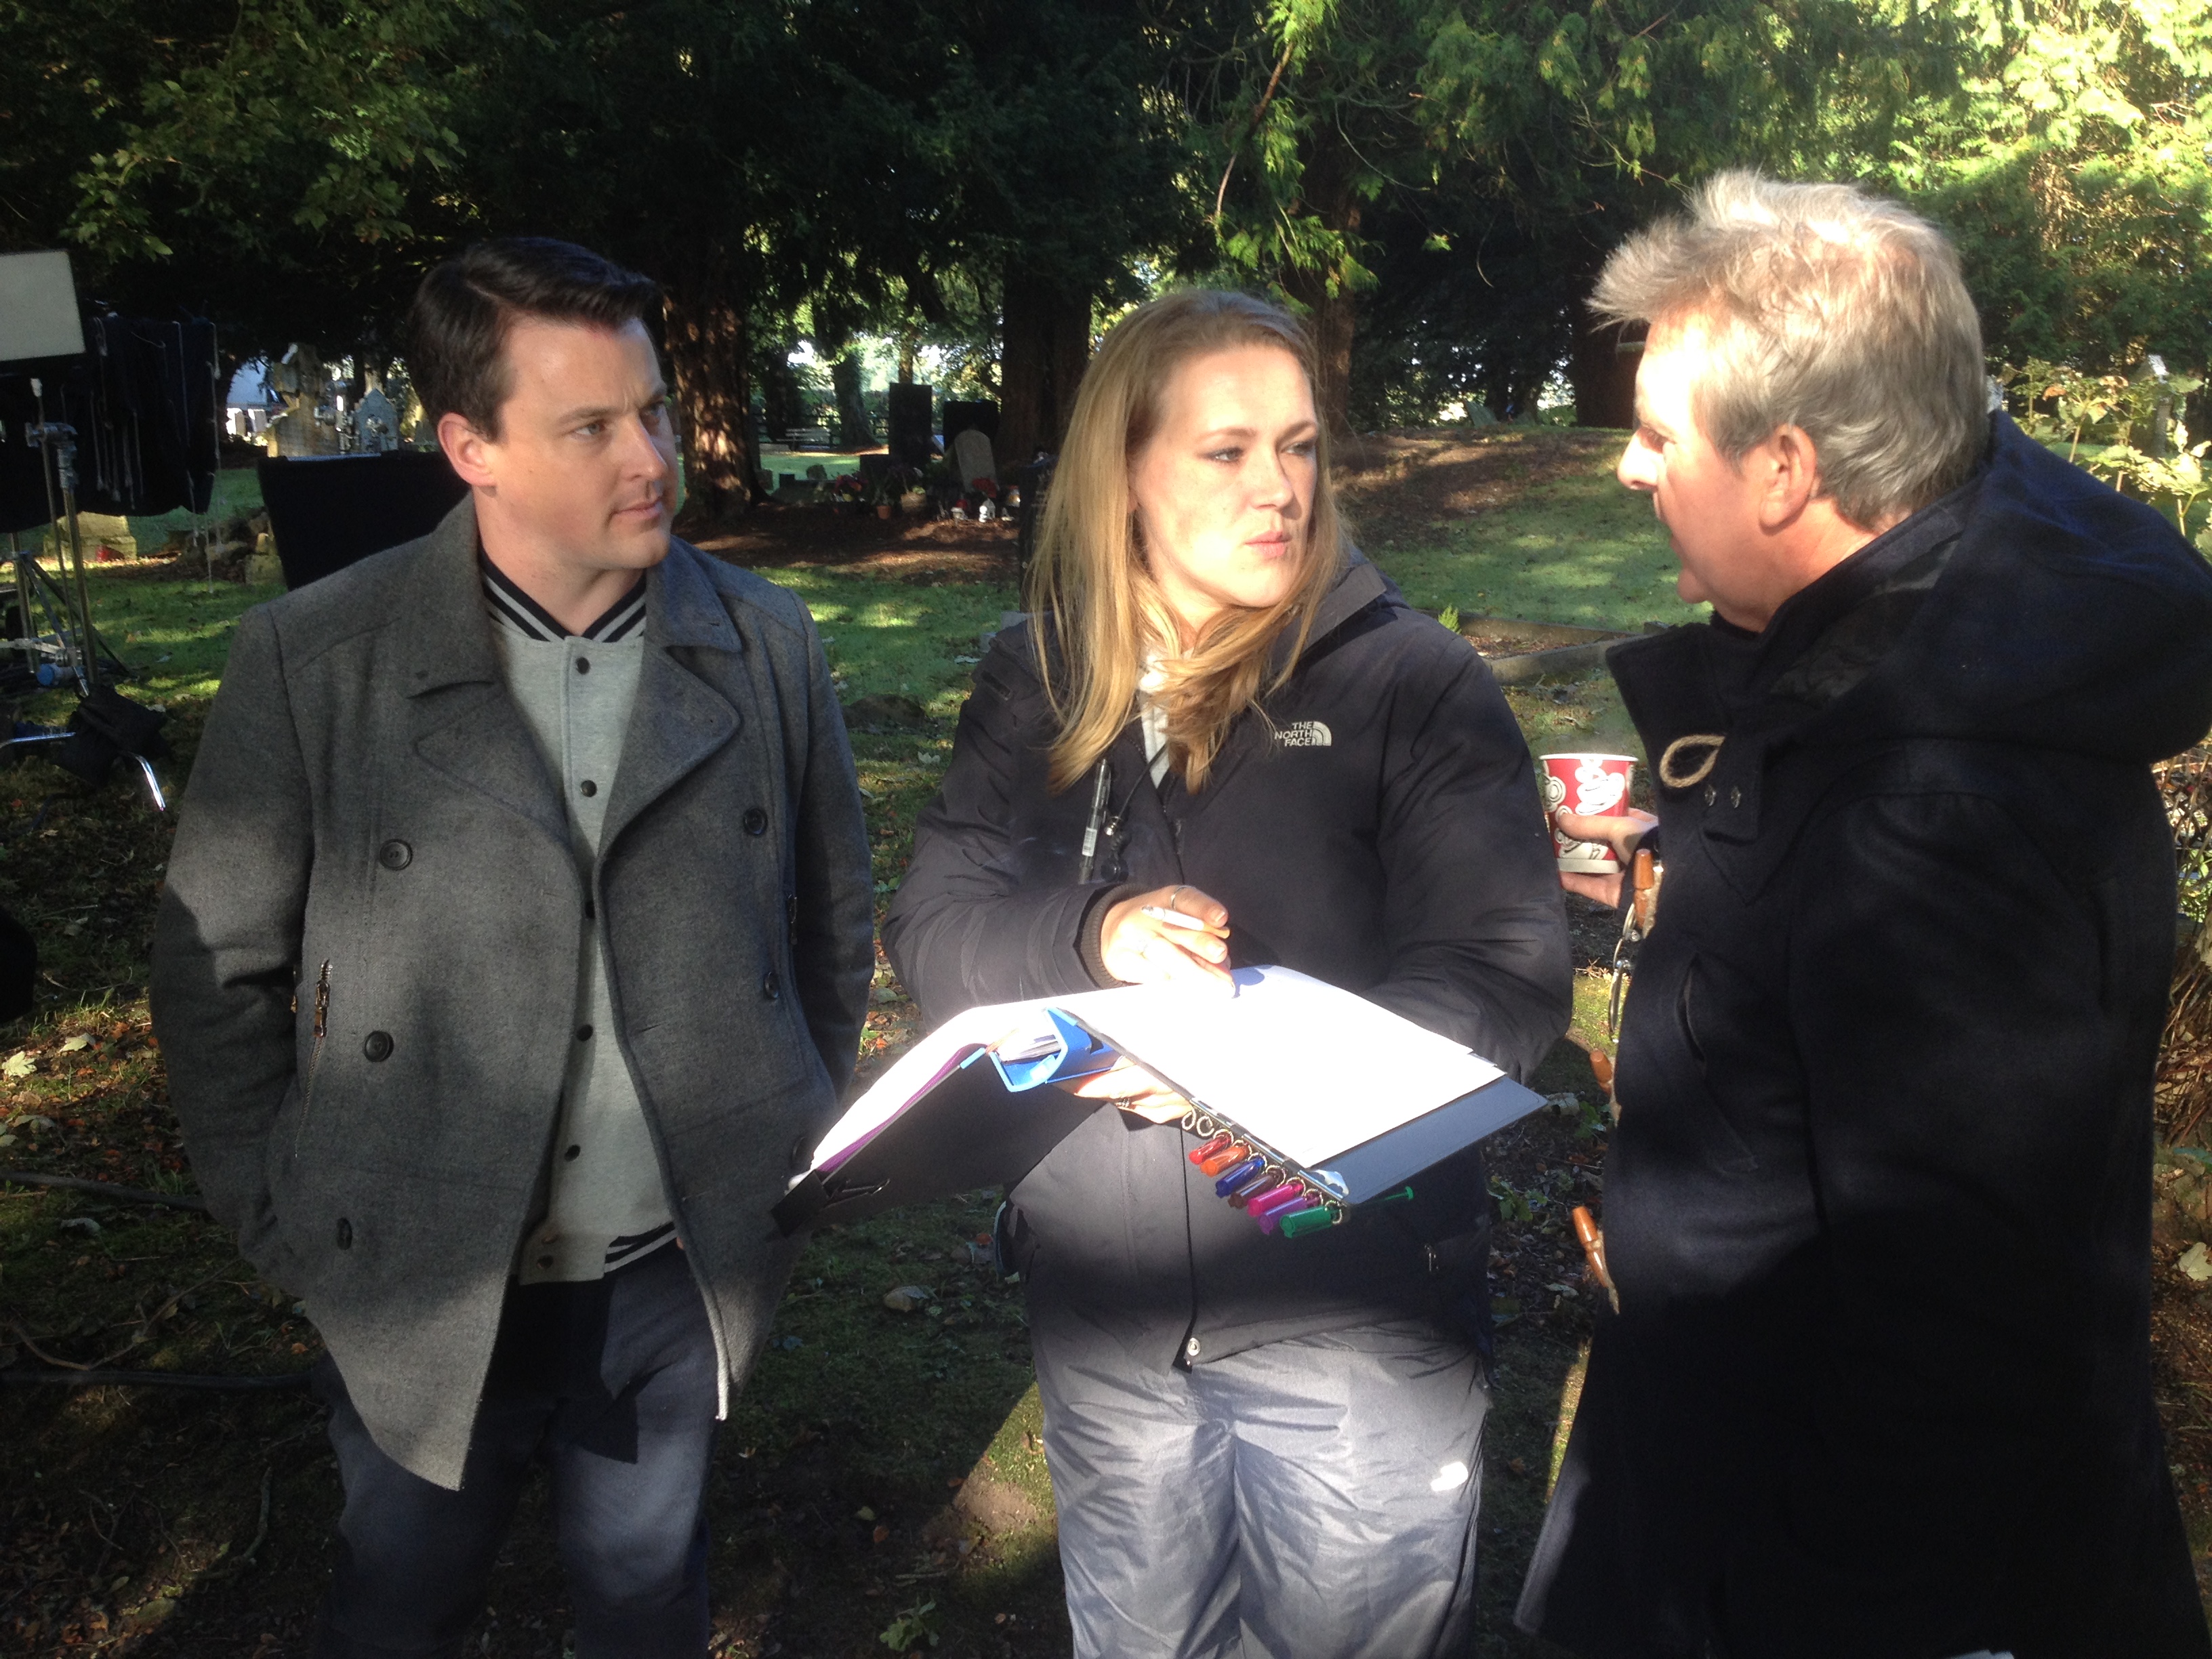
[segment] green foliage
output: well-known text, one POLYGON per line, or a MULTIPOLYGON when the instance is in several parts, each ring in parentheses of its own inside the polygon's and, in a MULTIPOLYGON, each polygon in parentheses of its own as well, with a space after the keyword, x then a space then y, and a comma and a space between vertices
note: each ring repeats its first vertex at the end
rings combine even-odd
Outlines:
POLYGON ((2068 459, 2117 488, 2171 512, 2180 533, 2204 545, 2207 514, 2197 511, 2212 491, 2203 462, 2212 442, 2191 443, 2181 414, 2187 398, 2203 384, 2194 377, 2145 375, 2134 380, 2118 374, 2093 375, 2063 366, 2032 359, 2024 369, 2002 371, 2021 408, 2024 430, 2054 447, 2063 443, 2068 459))
POLYGON ((935 1601, 927 1601, 902 1610, 878 1638, 883 1644, 902 1653, 925 1644, 933 1649, 939 1643, 935 1601))
POLYGON ((268 254, 289 230, 332 231, 369 243, 410 237, 410 198, 418 185, 451 172, 459 142, 448 125, 457 88, 440 58, 477 19, 472 0, 351 0, 334 7, 301 0, 242 0, 228 36, 145 83, 116 148, 93 155, 76 179, 81 197, 68 234, 93 252, 123 258, 167 256, 173 250, 159 232, 167 218, 210 227, 250 251, 268 254))
POLYGON ((2151 351, 2196 369, 2212 362, 2212 8, 2169 0, 2063 0, 2031 8, 1993 0, 1948 0, 1963 37, 1961 85, 1952 98, 1922 101, 1888 155, 1869 157, 1881 180, 1909 192, 1957 238, 1994 359, 2017 363, 2036 357, 2100 371, 2136 368, 2151 351))
POLYGON ((1911 198, 1958 238, 1996 359, 2132 374, 2152 352, 2196 374, 2212 359, 2212 9, 2197 0, 1190 0, 1176 7, 1081 0, 657 0, 630 9, 580 0, 0 0, 0 246, 71 246, 88 292, 149 313, 185 302, 217 315, 227 344, 382 355, 422 267, 466 238, 516 229, 573 236, 663 278, 677 301, 679 386, 701 460, 726 484, 744 383, 805 337, 831 360, 854 334, 877 330, 952 349, 963 389, 994 396, 1008 283, 1114 309, 1162 271, 1273 285, 1317 318, 1328 378, 1364 426, 1426 420, 1455 400, 1524 415, 1574 347, 1589 284, 1611 247, 1717 167, 1753 162, 1790 176, 1860 177, 1911 198))
POLYGON ((1811 0, 1781 7, 1737 0, 1683 8, 1658 0, 1592 0, 1534 6, 1498 0, 1273 0, 1225 56, 1237 68, 1199 128, 1227 158, 1218 229, 1224 258, 1313 306, 1358 302, 1378 312, 1387 337, 1354 372, 1363 423, 1379 418, 1391 383, 1426 383, 1416 402, 1477 397, 1498 414, 1533 409, 1538 391, 1569 351, 1595 272, 1620 238, 1672 202, 1671 185, 1731 163, 1758 162, 1785 171, 1859 171, 1862 157, 1885 153, 1915 99, 1949 88, 1955 26, 1941 9, 1811 0))
POLYGON ((0 0, 0 247, 70 247, 82 290, 128 310, 166 316, 181 303, 217 319, 227 349, 282 349, 294 338, 323 342, 340 353, 391 342, 391 325, 419 272, 422 241, 452 233, 466 214, 457 191, 455 116, 474 82, 461 54, 482 20, 477 0, 0 0))

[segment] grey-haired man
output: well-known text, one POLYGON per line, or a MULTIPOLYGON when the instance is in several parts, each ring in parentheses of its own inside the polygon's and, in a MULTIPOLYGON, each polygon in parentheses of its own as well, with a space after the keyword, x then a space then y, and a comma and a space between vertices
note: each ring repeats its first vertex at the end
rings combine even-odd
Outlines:
MULTIPOLYGON (((1710 183, 1687 216, 1631 239, 1600 280, 1600 309, 1651 324, 1622 482, 1650 495, 1680 558, 1682 597, 1713 604, 1713 620, 1623 647, 1610 661, 1656 772, 1664 883, 1625 1012, 1603 1219, 1619 1316, 1601 1318, 1569 1449, 1519 1613, 1523 1624, 1595 1659, 1924 1659, 2007 1650, 2020 1659, 2204 1659, 2209 1646, 2151 1401, 2148 1325, 2151 1084, 2173 945, 2173 847, 2147 765, 2197 740, 2212 718, 2212 571, 2160 515, 2075 471, 1990 410, 1978 324, 1950 246, 1927 222, 1850 186, 1780 184, 1737 173, 1710 183)), ((1645 824, 1566 818, 1566 833, 1631 842, 1645 824)))

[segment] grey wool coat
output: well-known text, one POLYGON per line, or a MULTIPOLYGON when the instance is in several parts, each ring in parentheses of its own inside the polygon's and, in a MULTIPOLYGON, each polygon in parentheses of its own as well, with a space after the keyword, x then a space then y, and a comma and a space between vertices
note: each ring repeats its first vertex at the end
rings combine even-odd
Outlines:
POLYGON ((871 870, 856 779, 823 654, 805 606, 783 590, 678 542, 648 578, 645 659, 591 881, 580 878, 559 791, 503 681, 480 587, 473 505, 465 500, 435 532, 250 612, 241 620, 185 794, 155 933, 152 1000, 175 1105, 201 1189, 258 1270, 303 1298, 378 1445, 422 1478, 457 1487, 520 1239, 543 1201, 569 1042, 582 918, 598 907, 621 1050, 653 1132, 686 1260, 703 1290, 728 1389, 757 1356, 794 1255, 768 1213, 834 1115, 854 1063, 872 965, 871 870))

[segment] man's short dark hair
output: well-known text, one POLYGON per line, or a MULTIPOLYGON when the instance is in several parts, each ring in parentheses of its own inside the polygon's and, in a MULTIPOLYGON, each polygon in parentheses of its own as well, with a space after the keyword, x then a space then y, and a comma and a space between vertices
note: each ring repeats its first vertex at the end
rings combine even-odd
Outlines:
POLYGON ((660 301, 659 284, 574 244, 549 238, 513 237, 481 241, 431 270, 419 287, 410 315, 406 363, 426 417, 434 425, 446 412, 458 412, 479 433, 495 441, 500 434, 500 410, 510 390, 502 346, 513 322, 524 316, 616 329, 653 315, 660 301))

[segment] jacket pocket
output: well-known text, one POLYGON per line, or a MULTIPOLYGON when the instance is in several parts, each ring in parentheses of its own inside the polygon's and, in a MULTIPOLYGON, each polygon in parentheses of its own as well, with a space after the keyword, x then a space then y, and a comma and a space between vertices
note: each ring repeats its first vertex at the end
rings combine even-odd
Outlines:
POLYGON ((1652 952, 1632 988, 1617 1066, 1621 1136, 1636 1149, 1636 1158, 1661 1158, 1680 1171, 1701 1167, 1729 1178, 1749 1175, 1759 1167, 1749 1146, 1721 1105, 1715 1081, 1728 1066, 1726 987, 1716 987, 1705 960, 1693 950, 1675 957, 1652 952))
MULTIPOLYGON (((1709 1046, 1698 1034, 1697 1018, 1700 1000, 1698 987, 1702 958, 1693 954, 1684 967, 1675 1001, 1676 1032, 1691 1063, 1686 1069, 1696 1084, 1697 1113, 1709 1125, 1701 1134, 1708 1160, 1718 1170, 1731 1175, 1747 1175, 1758 1169, 1757 1158, 1722 1105, 1709 1059, 1709 1046)), ((1709 1005, 1713 1000, 1709 994, 1701 1000, 1709 1005)), ((1706 1010, 1709 1018, 1714 1011, 1708 1006, 1706 1010)))

